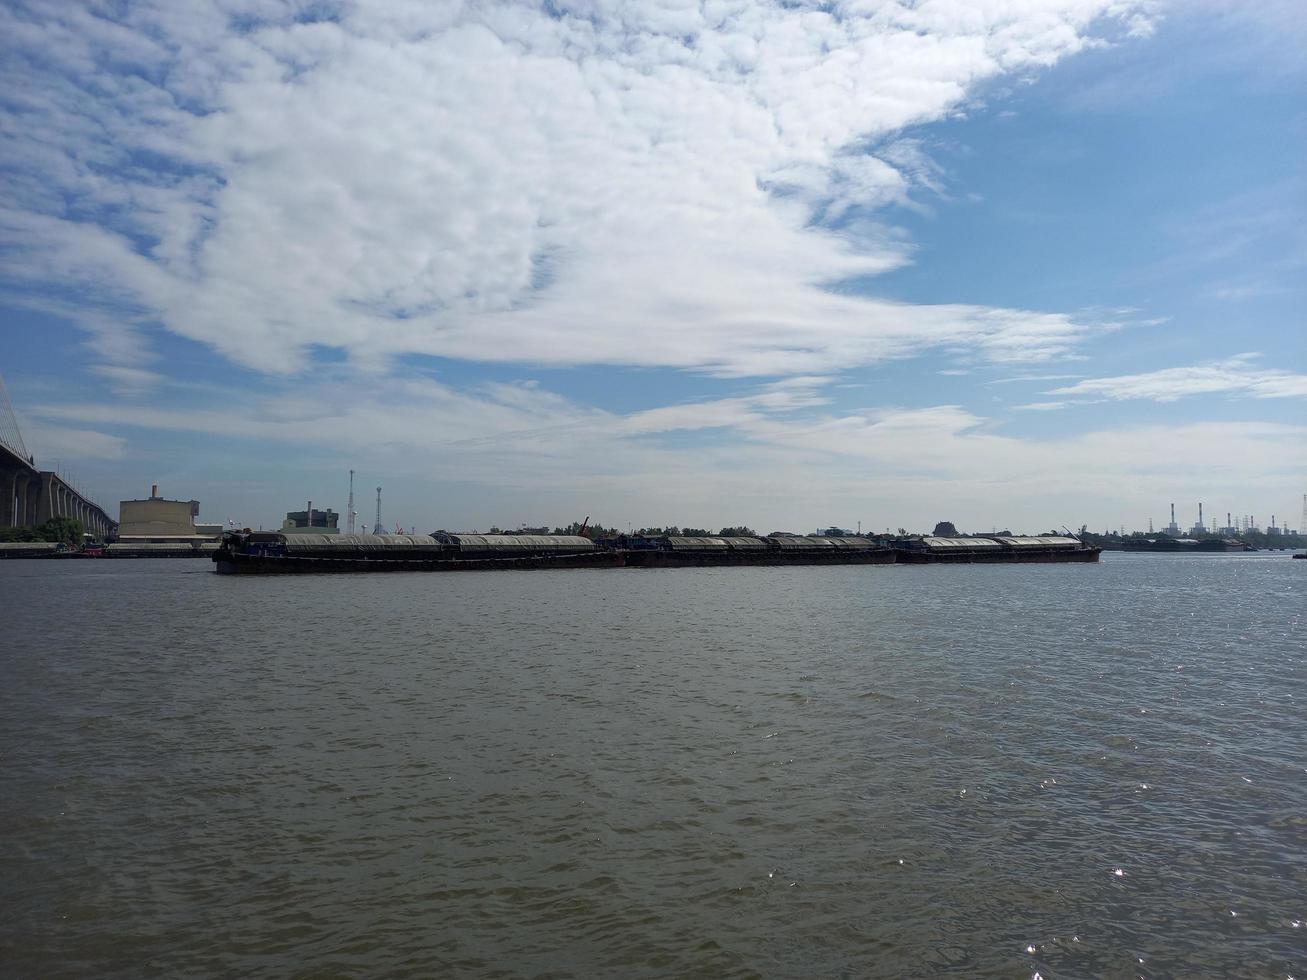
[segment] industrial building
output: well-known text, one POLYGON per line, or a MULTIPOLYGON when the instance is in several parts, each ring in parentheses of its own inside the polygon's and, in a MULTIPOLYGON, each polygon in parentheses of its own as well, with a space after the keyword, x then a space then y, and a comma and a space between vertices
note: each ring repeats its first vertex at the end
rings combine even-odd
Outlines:
POLYGON ((195 520, 199 513, 200 503, 195 500, 171 500, 160 497, 157 485, 152 485, 150 498, 120 501, 118 540, 124 543, 186 543, 217 540, 221 533, 221 526, 215 525, 197 526, 195 520))
POLYGON ((291 512, 287 513, 280 530, 285 533, 340 534, 338 525, 339 515, 331 509, 314 509, 312 501, 309 501, 306 511, 291 512))
POLYGON ((197 525, 195 519, 198 515, 200 505, 197 500, 171 500, 160 497, 157 484, 151 486, 151 495, 148 499, 120 501, 119 529, 115 542, 105 551, 108 557, 181 557, 206 554, 216 547, 223 530, 222 526, 213 524, 197 525))

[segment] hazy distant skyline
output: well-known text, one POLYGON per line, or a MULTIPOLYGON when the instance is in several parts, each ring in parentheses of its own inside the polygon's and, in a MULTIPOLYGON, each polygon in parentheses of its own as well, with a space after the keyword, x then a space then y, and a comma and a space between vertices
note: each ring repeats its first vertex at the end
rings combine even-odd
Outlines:
POLYGON ((825 525, 926 528, 945 518, 969 530, 1165 525, 1172 500, 1186 529, 1198 507, 1298 526, 1307 478, 1307 70, 1298 4, 1092 0, 801 3, 703 2, 412 3, 408 0, 73 3, 19 0, 0 9, 0 305, 3 375, 38 465, 69 470, 109 508, 149 491, 202 501, 202 519, 271 525, 307 501, 343 512, 352 467, 361 523, 371 523, 373 487, 383 485, 386 523, 429 529, 598 522, 805 530, 825 525))

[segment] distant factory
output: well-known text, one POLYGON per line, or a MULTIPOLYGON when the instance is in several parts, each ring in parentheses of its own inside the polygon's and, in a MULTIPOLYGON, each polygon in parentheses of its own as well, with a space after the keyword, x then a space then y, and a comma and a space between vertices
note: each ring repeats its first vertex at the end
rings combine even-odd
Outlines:
MULTIPOLYGON (((1191 537, 1210 535, 1235 537, 1245 534, 1265 534, 1271 536, 1293 535, 1294 529, 1279 525, 1275 514, 1271 514, 1270 523, 1262 528, 1255 515, 1236 515, 1227 511, 1225 525, 1218 526, 1219 518, 1206 519, 1204 515, 1204 503, 1197 502, 1197 520, 1186 532, 1177 521, 1175 503, 1170 503, 1170 522, 1162 528, 1161 533, 1177 539, 1187 534, 1191 537)), ((1303 498, 1303 513, 1302 526, 1297 533, 1307 532, 1307 493, 1303 498)), ((1153 523, 1150 519, 1148 528, 1151 534, 1153 523)))
POLYGON ((184 557, 206 554, 216 547, 224 529, 223 524, 197 523, 201 503, 196 500, 173 500, 162 497, 155 483, 148 498, 120 501, 118 533, 115 540, 107 546, 106 553, 114 557, 184 557))
POLYGON ((117 541, 126 544, 189 544, 193 542, 216 541, 223 533, 223 524, 196 523, 200 508, 198 500, 172 500, 161 497, 156 483, 147 499, 121 500, 117 541))
POLYGON ((312 501, 309 501, 305 511, 293 511, 287 513, 281 527, 282 533, 340 534, 339 514, 329 508, 325 509, 314 509, 312 501))

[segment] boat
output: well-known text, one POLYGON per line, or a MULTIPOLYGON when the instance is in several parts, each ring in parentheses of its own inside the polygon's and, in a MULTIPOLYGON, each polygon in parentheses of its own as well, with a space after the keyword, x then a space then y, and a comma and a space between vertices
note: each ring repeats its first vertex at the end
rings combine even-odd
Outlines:
POLYGON ((621 567, 622 553, 600 548, 589 538, 567 535, 494 535, 433 533, 429 535, 404 535, 394 534, 340 535, 226 531, 212 557, 219 574, 307 572, 510 570, 516 569, 621 567))
POLYGON ((916 537, 885 540, 856 536, 796 535, 740 536, 624 535, 598 540, 578 535, 453 534, 441 531, 425 535, 352 535, 273 532, 228 531, 212 554, 216 572, 226 574, 248 573, 519 570, 573 568, 667 568, 739 566, 858 565, 983 562, 1097 562, 1100 550, 1069 536, 968 538, 916 537))
POLYGON ((1200 553, 1253 551, 1258 550, 1238 539, 1225 537, 1219 538, 1176 538, 1164 535, 1150 538, 1126 538, 1122 543, 1122 550, 1132 552, 1167 552, 1200 553))
POLYGON ((765 537, 701 536, 619 536, 612 545, 624 552, 626 567, 661 568, 667 567, 813 565, 818 564, 892 564, 895 560, 894 550, 874 540, 860 536, 770 535, 765 537))
POLYGON ((1037 536, 1002 536, 990 537, 962 537, 916 536, 895 539, 891 542, 898 562, 906 564, 959 563, 1018 563, 1097 562, 1102 549, 1084 543, 1074 537, 1049 535, 1037 536))

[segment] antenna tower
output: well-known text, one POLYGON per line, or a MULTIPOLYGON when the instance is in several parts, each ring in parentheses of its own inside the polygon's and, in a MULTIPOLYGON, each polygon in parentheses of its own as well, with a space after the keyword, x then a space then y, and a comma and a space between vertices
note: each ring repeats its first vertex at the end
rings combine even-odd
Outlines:
POLYGON ((354 495, 354 469, 349 469, 349 492, 347 508, 347 533, 351 535, 355 534, 355 519, 356 517, 354 495))
POLYGON ((373 534, 379 534, 383 533, 382 527, 381 506, 381 493, 382 489, 379 485, 376 489, 376 514, 373 529, 373 534))
POLYGON ((1298 531, 1299 535, 1303 535, 1307 536, 1307 492, 1303 496, 1303 506, 1302 519, 1298 531))

